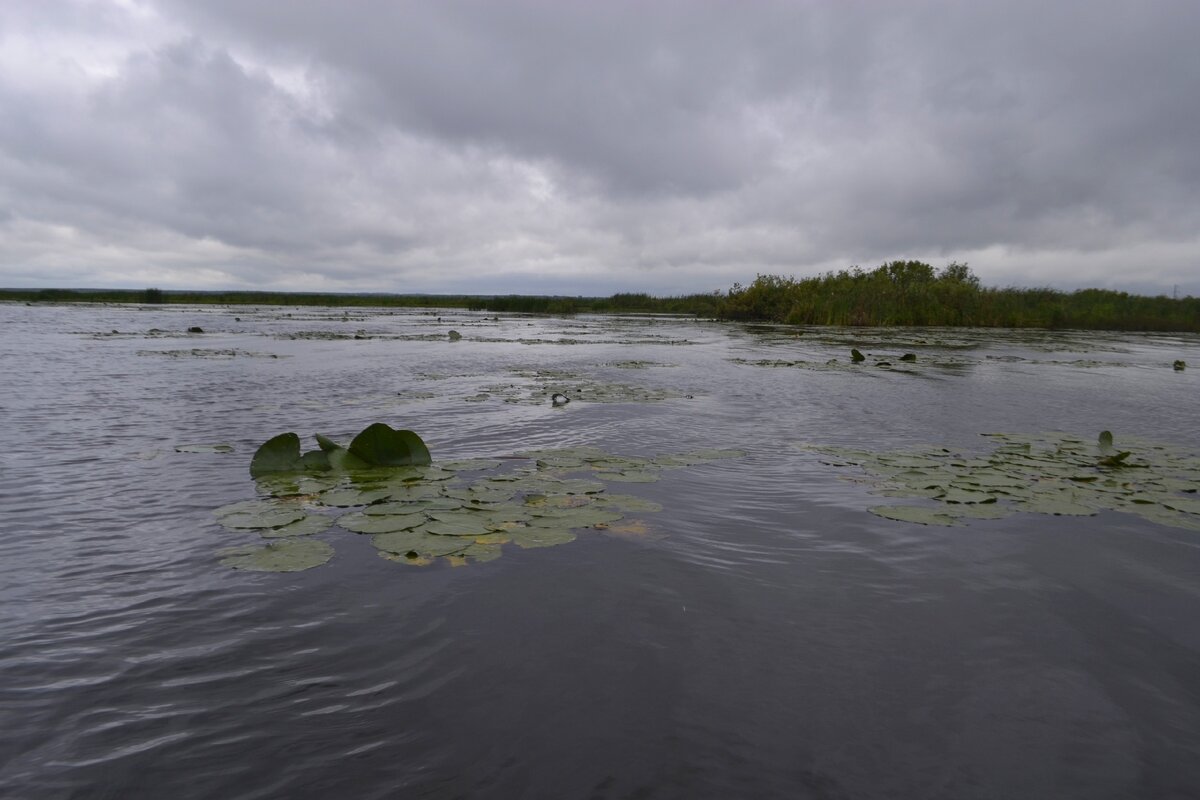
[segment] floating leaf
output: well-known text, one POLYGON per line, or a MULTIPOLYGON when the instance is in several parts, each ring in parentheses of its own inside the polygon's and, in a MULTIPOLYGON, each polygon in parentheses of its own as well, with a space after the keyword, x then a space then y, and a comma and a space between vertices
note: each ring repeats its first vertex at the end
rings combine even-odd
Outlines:
POLYGON ((947 526, 955 526, 961 524, 956 517, 938 509, 919 506, 878 506, 867 509, 870 513, 889 519, 926 525, 947 526))
POLYGON ((390 498, 394 494, 390 488, 370 488, 340 487, 321 492, 316 501, 325 506, 338 507, 349 507, 368 504, 390 498))
POLYGON ((305 570, 322 565, 332 558, 334 551, 330 545, 320 540, 306 539, 285 539, 262 546, 248 546, 224 549, 218 552, 223 565, 242 570, 272 572, 292 572, 305 570))
POLYGON ((180 445, 175 447, 175 452, 197 454, 223 454, 235 452, 233 446, 226 444, 216 444, 212 445, 198 444, 191 444, 187 445, 180 445))
POLYGON ((314 535, 328 530, 334 520, 330 517, 322 514, 310 514, 296 521, 278 528, 259 530, 260 535, 265 538, 283 538, 314 535))
POLYGON ((473 459, 463 459, 446 462, 440 462, 439 466, 445 469, 457 472, 466 471, 473 471, 493 469, 500 467, 502 463, 498 460, 482 458, 477 458, 473 459))
POLYGON ((937 497, 945 503, 958 504, 984 504, 995 503, 997 499, 994 495, 989 494, 985 492, 973 491, 952 487, 937 497))
POLYGON ((851 358, 852 362, 857 363, 865 361, 865 357, 859 350, 852 348, 851 351, 851 358))
POLYGON ((377 534, 414 529, 424 524, 427 520, 426 515, 422 513, 417 513, 382 515, 368 515, 361 513, 352 513, 342 516, 338 521, 339 526, 353 532, 365 534, 377 534))
POLYGON ((436 519, 425 524, 422 530, 432 534, 448 537, 473 537, 482 536, 492 532, 488 520, 477 517, 468 517, 465 513, 444 519, 436 519))
POLYGON ((660 476, 656 472, 642 471, 630 471, 619 473, 597 473, 596 477, 602 480, 613 482, 644 483, 649 483, 658 481, 660 476))
POLYGON ((271 501, 246 501, 222 507, 213 512, 219 523, 228 529, 260 529, 279 528, 304 518, 306 514, 302 508, 291 504, 286 505, 271 501))
POLYGON ((1092 516, 1098 513, 1096 509, 1070 500, 1044 496, 1036 496, 1021 503, 1021 510, 1033 513, 1062 516, 1092 516))
POLYGON ((513 542, 522 548, 526 549, 553 546, 570 542, 576 540, 576 535, 569 530, 558 528, 525 528, 513 531, 512 537, 513 542))
POLYGON ((1111 431, 1105 430, 1098 435, 1098 444, 1102 453, 1106 453, 1112 451, 1114 448, 1114 438, 1111 431))
POLYGON ((407 430, 396 430, 383 423, 374 423, 358 434, 349 446, 349 452, 371 464, 384 466, 427 465, 431 463, 431 456, 425 444, 414 432, 407 430))
POLYGON ((649 512, 662 511, 662 505, 653 501, 630 494, 603 494, 595 500, 595 505, 607 509, 615 511, 634 512, 649 512))
POLYGON ((372 544, 378 549, 402 555, 412 552, 420 556, 436 557, 458 552, 466 548, 470 542, 455 537, 434 535, 419 529, 379 534, 372 537, 372 544))

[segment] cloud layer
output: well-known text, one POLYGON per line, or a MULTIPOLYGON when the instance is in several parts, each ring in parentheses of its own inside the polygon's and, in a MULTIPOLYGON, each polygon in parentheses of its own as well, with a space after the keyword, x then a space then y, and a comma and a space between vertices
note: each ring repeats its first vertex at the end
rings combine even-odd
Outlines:
POLYGON ((898 258, 969 261, 987 285, 1105 286, 1149 293, 1200 293, 1200 60, 1189 57, 1200 16, 1197 3, 715 2, 357 2, 21 2, 0 7, 0 285, 315 289, 413 292, 680 293, 724 288, 762 272, 799 275, 898 258))

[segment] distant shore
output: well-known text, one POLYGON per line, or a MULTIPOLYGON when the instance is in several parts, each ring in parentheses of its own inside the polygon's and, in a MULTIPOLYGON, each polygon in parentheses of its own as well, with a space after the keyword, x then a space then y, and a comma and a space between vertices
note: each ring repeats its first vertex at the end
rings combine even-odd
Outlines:
POLYGON ((1200 298, 1152 297, 1100 289, 1085 289, 1069 292, 1045 288, 984 288, 965 264, 952 263, 940 271, 920 261, 894 261, 869 271, 856 268, 804 279, 760 274, 750 286, 735 285, 727 291, 658 298, 645 293, 620 293, 607 297, 512 295, 438 295, 281 292, 94 289, 0 289, 0 301, 39 303, 106 303, 431 308, 454 308, 493 312, 561 314, 586 313, 666 313, 727 320, 770 322, 799 325, 885 326, 935 326, 1179 332, 1200 332, 1200 298))

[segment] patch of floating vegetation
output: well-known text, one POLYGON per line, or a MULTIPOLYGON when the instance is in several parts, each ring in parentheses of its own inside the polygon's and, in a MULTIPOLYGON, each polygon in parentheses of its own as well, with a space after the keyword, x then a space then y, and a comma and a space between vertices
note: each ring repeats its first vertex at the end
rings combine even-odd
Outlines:
MULTIPOLYGON (((553 397, 560 394, 572 401, 599 403, 655 402, 663 400, 693 397, 670 389, 642 387, 587 378, 577 373, 567 371, 530 368, 514 368, 509 371, 520 382, 498 383, 482 386, 477 394, 464 398, 469 402, 483 402, 494 398, 507 403, 536 405, 551 402, 553 397)), ((552 403, 561 407, 567 403, 552 403)))
POLYGON ((175 451, 180 453, 201 454, 225 454, 234 452, 234 446, 222 443, 220 444, 189 444, 179 445, 175 447, 175 451))
POLYGON ((653 361, 633 360, 609 362, 603 365, 609 367, 623 369, 646 369, 654 367, 668 367, 673 365, 653 361))
POLYGON ((928 525, 957 526, 975 519, 999 519, 1018 512, 1065 516, 1092 516, 1104 510, 1132 514, 1158 524, 1200 532, 1200 458, 1165 445, 1131 438, 1122 441, 1120 450, 1107 430, 1093 442, 1065 433, 1020 434, 1008 433, 983 434, 996 443, 995 449, 985 455, 972 455, 941 448, 886 452, 833 446, 801 445, 800 449, 820 455, 823 464, 838 467, 857 467, 866 472, 879 495, 928 499, 924 505, 882 505, 868 510, 884 518, 928 525))
MULTIPOLYGON (((905 354, 896 356, 892 359, 886 358, 877 358, 873 364, 865 364, 866 356, 861 362, 853 360, 843 361, 835 358, 825 361, 804 360, 758 359, 732 358, 728 360, 732 363, 758 367, 777 368, 796 368, 814 371, 858 372, 872 366, 893 372, 917 374, 921 371, 909 365, 916 359, 908 359, 905 354)), ((943 359, 924 361, 926 366, 944 367, 953 366, 960 366, 968 362, 955 359, 943 359)))
POLYGON ((137 356, 155 356, 175 358, 231 359, 236 358, 266 358, 275 359, 288 356, 281 356, 276 354, 236 349, 217 349, 194 348, 183 350, 137 350, 137 356))
POLYGON ((301 455, 296 434, 281 434, 262 445, 250 466, 260 498, 227 505, 213 512, 219 524, 232 531, 257 531, 269 543, 221 550, 222 563, 233 568, 263 571, 295 571, 323 565, 334 553, 330 545, 301 538, 325 531, 335 522, 343 530, 368 536, 383 559, 423 567, 441 561, 457 566, 500 558, 507 544, 523 549, 549 547, 574 541, 582 533, 612 530, 624 537, 650 534, 644 521, 626 515, 660 512, 662 505, 635 495, 608 492, 608 481, 650 482, 664 471, 744 456, 744 451, 712 449, 647 458, 612 454, 593 446, 527 451, 502 459, 463 459, 432 464, 405 434, 376 423, 360 434, 347 449, 319 436, 320 450, 301 455))
POLYGON ((176 330, 167 330, 152 328, 144 332, 122 331, 114 329, 108 332, 76 332, 76 334, 95 340, 112 339, 174 339, 178 338, 189 339, 196 339, 198 334, 205 332, 197 326, 191 326, 186 331, 176 330))

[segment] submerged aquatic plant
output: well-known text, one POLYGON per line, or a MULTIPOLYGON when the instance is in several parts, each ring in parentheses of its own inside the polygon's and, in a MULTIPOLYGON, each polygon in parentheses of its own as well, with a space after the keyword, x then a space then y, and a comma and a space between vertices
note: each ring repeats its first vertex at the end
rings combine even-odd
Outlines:
POLYGON ((620 535, 635 535, 647 527, 638 520, 626 521, 626 514, 659 512, 661 505, 637 496, 607 493, 609 481, 652 482, 665 470, 682 468, 745 455, 742 451, 712 449, 647 458, 612 454, 593 447, 527 451, 503 459, 468 459, 433 465, 417 435, 378 424, 369 427, 346 448, 318 435, 320 450, 301 454, 297 435, 283 433, 260 446, 251 467, 261 499, 230 504, 213 512, 221 526, 234 531, 255 531, 271 542, 265 547, 248 547, 222 551, 223 563, 234 568, 267 571, 294 571, 321 565, 333 555, 328 544, 295 538, 322 532, 334 524, 346 531, 370 536, 383 559, 422 567, 442 559, 456 566, 497 559, 509 543, 525 550, 573 542, 581 531, 606 529, 624 520, 620 535))
POLYGON ((1019 512, 1066 516, 1091 516, 1105 510, 1133 514, 1158 524, 1200 531, 1200 458, 1162 445, 1129 438, 1122 442, 1128 449, 1118 449, 1111 431, 1103 431, 1094 442, 1064 433, 1021 434, 999 433, 984 434, 997 444, 993 451, 984 455, 970 455, 942 448, 890 452, 801 444, 801 449, 820 455, 823 464, 839 467, 857 466, 870 475, 876 491, 886 496, 928 499, 928 505, 880 505, 867 510, 881 517, 928 525, 960 526, 974 519, 997 519, 1019 512))

